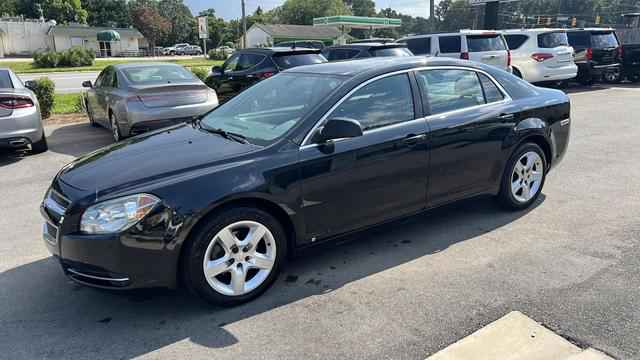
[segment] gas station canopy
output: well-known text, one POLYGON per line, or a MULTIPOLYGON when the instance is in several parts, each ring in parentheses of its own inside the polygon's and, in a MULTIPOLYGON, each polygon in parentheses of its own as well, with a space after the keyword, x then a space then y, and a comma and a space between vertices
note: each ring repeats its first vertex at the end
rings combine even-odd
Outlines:
POLYGON ((313 18, 313 26, 332 26, 341 28, 348 27, 354 29, 383 29, 387 28, 400 27, 402 23, 400 19, 383 18, 373 17, 343 16, 328 16, 330 17, 313 18))

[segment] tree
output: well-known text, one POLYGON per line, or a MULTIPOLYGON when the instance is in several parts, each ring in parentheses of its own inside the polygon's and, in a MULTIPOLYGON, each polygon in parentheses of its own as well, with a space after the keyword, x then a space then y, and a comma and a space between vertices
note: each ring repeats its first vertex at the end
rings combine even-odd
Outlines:
POLYGON ((474 14, 471 6, 468 5, 467 1, 463 0, 443 0, 435 7, 435 14, 438 21, 437 28, 440 31, 456 31, 467 28, 472 28, 473 24, 474 14))
POLYGON ((357 16, 372 17, 376 15, 375 2, 372 0, 344 0, 345 4, 349 7, 353 15, 357 16))
POLYGON ((159 15, 168 20, 170 25, 167 33, 162 38, 161 42, 165 44, 170 45, 183 42, 196 43, 198 42, 197 23, 190 10, 183 2, 183 0, 160 0, 157 7, 159 15))
POLYGON ((18 7, 17 0, 4 0, 0 1, 0 17, 5 16, 3 15, 13 16, 17 14, 18 12, 18 7))
POLYGON ((154 48, 158 41, 169 32, 171 24, 168 20, 161 16, 157 10, 151 6, 147 5, 138 5, 131 10, 131 17, 134 27, 138 29, 148 41, 151 48, 154 48))
POLYGON ((129 27, 131 24, 131 20, 126 0, 82 0, 82 7, 88 12, 87 23, 92 26, 106 26, 129 27))
POLYGON ((17 14, 22 15, 28 18, 40 18, 41 16, 48 20, 54 20, 59 23, 67 23, 71 22, 86 23, 87 13, 82 7, 80 0, 19 0, 17 3, 17 14))
POLYGON ((352 15, 351 11, 342 0, 286 0, 284 4, 270 11, 269 15, 277 22, 286 24, 313 25, 313 18, 340 15, 352 15))

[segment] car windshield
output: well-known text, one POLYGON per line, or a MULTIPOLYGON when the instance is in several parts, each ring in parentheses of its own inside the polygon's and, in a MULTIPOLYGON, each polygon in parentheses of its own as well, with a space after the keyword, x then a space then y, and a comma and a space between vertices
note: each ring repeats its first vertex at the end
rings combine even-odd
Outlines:
POLYGON ((618 46, 618 42, 613 32, 604 32, 600 33, 592 33, 591 39, 593 48, 609 48, 618 46))
POLYGON ((190 82, 195 80, 196 78, 191 72, 180 66, 174 65, 150 65, 148 66, 139 66, 123 69, 123 72, 127 79, 134 84, 138 85, 164 83, 171 83, 190 82))
POLYGON ((343 83, 342 78, 324 75, 282 73, 273 77, 255 84, 215 110, 204 116, 200 123, 204 129, 219 129, 244 136, 250 142, 257 145, 266 146, 280 137, 296 125, 319 103, 343 83))
POLYGON ((378 57, 391 56, 396 56, 403 57, 412 56, 413 54, 406 48, 400 47, 396 47, 398 48, 387 48, 377 49, 373 50, 374 56, 378 57))
POLYGON ((280 55, 282 56, 275 55, 273 58, 277 65, 282 69, 286 69, 298 66, 316 64, 323 63, 327 61, 321 54, 295 54, 293 55, 280 55))
POLYGON ((467 36, 468 46, 469 52, 480 52, 502 50, 506 50, 506 47, 500 35, 479 35, 477 36, 467 36))
POLYGON ((541 48, 553 48, 561 46, 568 46, 569 44, 567 34, 564 32, 549 32, 551 33, 546 33, 538 35, 538 46, 541 48))

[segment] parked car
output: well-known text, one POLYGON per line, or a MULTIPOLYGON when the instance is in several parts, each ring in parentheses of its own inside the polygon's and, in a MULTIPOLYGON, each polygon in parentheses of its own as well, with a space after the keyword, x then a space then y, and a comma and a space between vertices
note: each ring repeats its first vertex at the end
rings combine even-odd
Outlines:
POLYGON ((32 153, 41 153, 47 151, 48 147, 45 134, 42 123, 39 105, 37 98, 31 90, 25 87, 21 80, 9 68, 0 68, 0 148, 19 149, 31 146, 32 153))
POLYGON ((337 61, 372 57, 395 56, 414 56, 407 48, 407 44, 391 43, 384 44, 380 43, 358 43, 356 44, 331 46, 323 49, 322 54, 330 61, 337 61))
POLYGON ((127 137, 151 130, 190 120, 209 111, 218 105, 217 95, 191 72, 179 65, 167 63, 131 63, 107 66, 99 75, 94 84, 86 80, 82 85, 87 88, 84 97, 85 106, 90 122, 93 126, 102 126, 112 131, 113 138, 117 142, 127 137))
POLYGON ((223 46, 216 48, 215 51, 220 52, 226 55, 227 56, 229 56, 235 52, 236 50, 228 46, 223 46))
POLYGON ((573 48, 569 45, 566 31, 561 29, 520 29, 516 30, 505 30, 503 34, 511 52, 513 74, 531 83, 548 82, 564 82, 577 76, 577 67, 573 60, 574 54, 573 48))
POLYGON ((570 141, 570 98, 559 90, 538 88, 497 68, 461 60, 420 57, 370 59, 295 67, 260 82, 196 121, 147 134, 95 151, 64 167, 54 178, 42 205, 45 243, 71 279, 86 285, 115 289, 184 285, 214 304, 235 305, 255 298, 273 283, 288 256, 307 246, 319 244, 348 233, 465 198, 485 194, 496 196, 507 208, 519 210, 533 206, 542 191, 546 176, 562 159, 570 141))
POLYGON ((190 45, 181 48, 177 50, 177 55, 202 55, 203 53, 202 49, 200 46, 194 45, 190 45))
POLYGON ((396 42, 407 44, 409 50, 416 55, 426 55, 471 60, 489 65, 495 66, 506 71, 511 71, 511 55, 502 34, 492 31, 470 30, 463 30, 458 33, 443 33, 411 36, 400 39, 396 42))
POLYGON ((280 42, 274 45, 277 47, 303 48, 316 49, 322 49, 326 46, 322 41, 314 40, 296 40, 294 41, 290 41, 280 42))
POLYGON ((255 48, 238 50, 221 66, 212 67, 211 81, 209 83, 217 92, 220 102, 223 103, 257 82, 270 77, 279 72, 297 66, 327 62, 318 49, 292 48, 274 47, 272 48, 255 48))
POLYGON ((368 38, 366 39, 356 39, 349 41, 350 44, 367 43, 381 43, 385 44, 386 43, 395 42, 395 39, 391 38, 368 38))
POLYGON ((630 81, 635 82, 640 82, 640 44, 622 44, 623 63, 623 77, 630 81))
POLYGON ((179 44, 172 45, 174 46, 164 48, 163 53, 165 55, 175 55, 179 54, 183 47, 184 48, 190 46, 190 44, 186 43, 179 43, 179 44))
POLYGON ((575 50, 575 62, 578 67, 578 73, 577 80, 581 83, 587 85, 591 84, 595 81, 602 79, 608 82, 616 82, 620 80, 622 68, 621 62, 622 52, 622 48, 613 29, 599 28, 590 28, 588 29, 568 29, 567 32, 569 43, 575 50))

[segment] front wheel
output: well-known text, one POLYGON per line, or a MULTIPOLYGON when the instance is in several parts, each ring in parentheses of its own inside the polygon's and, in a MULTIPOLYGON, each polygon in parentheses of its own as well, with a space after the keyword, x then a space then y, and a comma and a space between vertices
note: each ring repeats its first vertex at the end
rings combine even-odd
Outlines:
POLYGON ((110 116, 110 125, 114 141, 117 142, 121 141, 123 138, 121 134, 120 128, 116 117, 115 114, 111 113, 110 116))
POLYGON ((506 207, 513 210, 519 210, 527 208, 537 200, 542 191, 546 177, 547 161, 543 150, 537 145, 533 143, 526 143, 519 147, 514 153, 508 162, 504 172, 500 192, 498 196, 501 203, 506 207))
POLYGON ((226 210, 211 217, 208 222, 195 233, 183 253, 182 272, 184 283, 190 290, 211 303, 224 306, 234 306, 248 301, 258 296, 273 284, 277 277, 287 252, 287 243, 286 234, 278 220, 266 212, 259 209, 242 207, 226 210))

